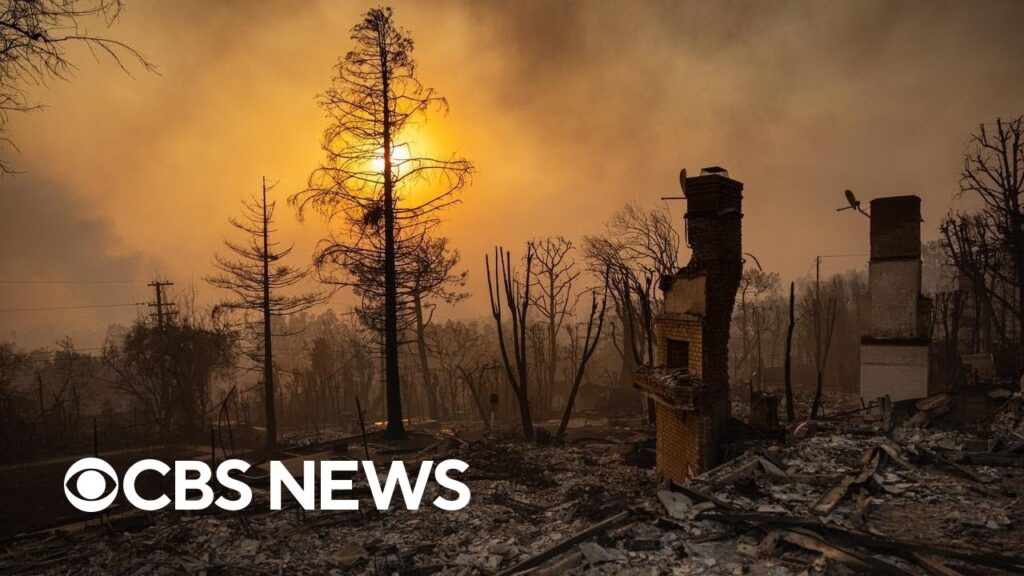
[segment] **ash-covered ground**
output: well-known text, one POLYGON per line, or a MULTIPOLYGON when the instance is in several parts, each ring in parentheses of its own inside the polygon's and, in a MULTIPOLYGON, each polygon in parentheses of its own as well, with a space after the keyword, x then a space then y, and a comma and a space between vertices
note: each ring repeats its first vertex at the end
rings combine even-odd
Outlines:
MULTIPOLYGON (((660 482, 653 466, 653 432, 639 421, 577 423, 565 441, 538 445, 478 432, 449 430, 418 434, 398 445, 369 437, 371 455, 381 471, 396 457, 413 466, 417 461, 459 458, 470 464, 462 478, 473 492, 470 505, 456 513, 425 506, 419 510, 378 512, 364 490, 359 512, 269 511, 266 491, 255 489, 255 501, 245 512, 143 513, 115 509, 101 518, 9 539, 0 556, 0 574, 195 575, 232 574, 781 574, 1007 574, 1024 572, 1024 399, 1013 395, 983 425, 970 432, 937 425, 944 400, 921 401, 922 408, 898 425, 869 412, 789 426, 783 442, 749 441, 737 457, 680 487, 660 482)), ((302 459, 344 458, 335 448, 295 455, 302 459)), ((349 459, 363 456, 363 445, 356 438, 346 444, 349 459)))

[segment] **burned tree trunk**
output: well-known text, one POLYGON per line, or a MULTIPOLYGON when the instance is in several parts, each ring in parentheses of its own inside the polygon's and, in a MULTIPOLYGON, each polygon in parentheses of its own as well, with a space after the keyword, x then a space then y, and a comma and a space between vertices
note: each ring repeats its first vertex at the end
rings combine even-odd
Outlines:
POLYGON ((792 346, 795 323, 795 315, 794 311, 795 299, 795 283, 791 281, 789 301, 789 309, 785 359, 784 368, 785 390, 786 399, 787 421, 792 422, 795 420, 794 403, 792 383, 792 346))
POLYGON ((495 265, 493 273, 493 280, 489 257, 485 256, 490 304, 492 313, 496 326, 499 346, 507 377, 518 401, 521 421, 525 438, 529 440, 535 439, 529 400, 527 352, 527 315, 530 303, 531 269, 533 258, 533 245, 528 244, 525 262, 525 280, 520 283, 512 266, 510 253, 501 248, 495 248, 495 265), (505 295, 505 305, 509 311, 513 358, 510 358, 502 321, 501 300, 503 291, 505 295))
POLYGON ((605 315, 607 299, 607 291, 601 301, 599 311, 596 294, 592 294, 592 302, 580 360, 575 372, 573 383, 567 401, 564 413, 556 435, 564 435, 573 411, 575 399, 583 379, 588 362, 595 351, 599 342, 605 315))
POLYGON ((426 339, 426 324, 423 313, 423 305, 421 296, 417 293, 413 297, 415 320, 417 353, 422 377, 422 384, 428 407, 428 413, 431 419, 438 420, 441 414, 436 386, 429 367, 428 350, 426 339))
POLYGON ((480 390, 477 382, 482 382, 482 376, 489 367, 485 365, 477 368, 473 371, 478 375, 474 376, 462 366, 460 364, 457 369, 465 382, 475 406, 480 414, 483 421, 485 430, 490 432, 491 426, 489 415, 487 411, 486 406, 480 394, 480 390))
POLYGON ((826 312, 824 320, 824 327, 818 324, 819 332, 817 336, 820 344, 819 353, 816 357, 816 389, 810 413, 810 419, 815 419, 819 414, 823 392, 824 382, 824 373, 826 368, 831 347, 838 313, 838 305, 841 297, 838 293, 839 287, 834 284, 828 299, 826 312))

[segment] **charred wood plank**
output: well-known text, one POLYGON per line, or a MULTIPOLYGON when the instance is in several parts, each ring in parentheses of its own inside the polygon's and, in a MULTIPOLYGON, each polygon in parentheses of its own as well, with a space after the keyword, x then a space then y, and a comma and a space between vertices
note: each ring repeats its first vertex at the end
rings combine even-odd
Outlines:
POLYGON ((818 519, 784 515, 722 511, 707 511, 700 515, 701 519, 729 523, 741 523, 763 529, 767 527, 797 527, 809 529, 826 537, 831 544, 843 546, 857 546, 878 550, 892 555, 905 556, 913 553, 951 558, 975 565, 993 567, 1017 574, 1024 574, 1024 557, 1000 553, 999 551, 896 538, 845 529, 834 525, 825 524, 818 519))
POLYGON ((513 566, 499 573, 498 576, 511 576, 532 569, 557 556, 569 550, 573 547, 629 519, 631 515, 630 510, 625 510, 578 533, 513 566))

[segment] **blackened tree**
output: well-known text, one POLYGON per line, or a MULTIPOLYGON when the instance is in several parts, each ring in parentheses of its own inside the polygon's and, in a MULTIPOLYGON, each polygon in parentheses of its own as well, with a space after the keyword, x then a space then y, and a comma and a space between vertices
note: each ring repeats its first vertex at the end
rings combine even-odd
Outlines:
POLYGON ((350 273, 330 278, 343 285, 357 285, 365 276, 351 271, 380 269, 383 273, 383 305, 388 437, 404 436, 399 367, 399 282, 396 263, 422 243, 423 237, 439 223, 438 212, 457 202, 456 193, 464 188, 472 171, 472 163, 460 158, 443 159, 414 153, 410 144, 409 128, 432 111, 447 111, 447 102, 432 89, 423 86, 417 78, 412 38, 395 24, 390 7, 369 10, 351 32, 354 48, 337 63, 334 83, 319 99, 330 120, 321 144, 327 159, 310 177, 308 189, 291 197, 300 215, 308 208, 322 214, 333 226, 330 236, 319 244, 315 258, 318 268, 339 268, 350 273))
POLYGON ((437 383, 433 379, 428 360, 429 350, 427 339, 427 328, 431 322, 437 304, 430 299, 443 301, 450 304, 464 299, 467 295, 457 289, 465 285, 466 272, 457 270, 460 258, 458 251, 448 249, 447 238, 437 238, 427 237, 421 248, 413 253, 412 265, 404 270, 413 312, 415 341, 421 374, 421 379, 427 399, 431 418, 439 418, 441 410, 437 383))
POLYGON ((485 262, 492 317, 495 321, 500 352, 508 381, 518 401, 523 432, 526 439, 533 440, 535 436, 532 421, 528 382, 529 370, 527 354, 527 317, 532 300, 530 294, 534 252, 533 244, 529 242, 524 263, 525 277, 521 279, 512 263, 510 253, 501 248, 495 248, 495 253, 493 273, 489 256, 485 256, 485 262), (502 294, 504 294, 504 306, 508 312, 508 339, 505 335, 506 329, 503 319, 502 294), (512 344, 510 356, 507 343, 509 339, 512 344))
MULTIPOLYGON (((73 44, 84 45, 94 52, 107 55, 123 70, 128 71, 128 61, 135 61, 148 71, 156 68, 140 52, 123 42, 90 33, 87 25, 90 20, 96 20, 109 27, 116 21, 123 7, 122 0, 4 0, 0 5, 0 145, 13 146, 13 142, 4 136, 10 113, 36 110, 41 106, 30 100, 26 91, 31 86, 39 85, 53 79, 69 80, 75 69, 66 52, 73 44)), ((14 169, 7 163, 0 160, 0 175, 11 173, 14 169)))
POLYGON ((207 276, 206 281, 216 287, 230 291, 233 297, 218 305, 217 310, 236 310, 245 314, 245 324, 252 329, 258 329, 262 337, 257 339, 261 344, 252 356, 262 361, 266 426, 266 447, 269 452, 277 446, 277 428, 272 337, 272 318, 305 311, 324 300, 324 294, 317 292, 289 293, 288 289, 308 278, 309 270, 286 265, 283 261, 291 252, 294 247, 281 248, 279 242, 272 240, 275 204, 267 200, 268 188, 264 177, 261 196, 243 202, 243 215, 241 219, 232 218, 229 223, 245 235, 246 242, 240 243, 225 240, 225 244, 237 259, 216 255, 214 263, 220 274, 207 276), (258 320, 252 318, 249 313, 256 313, 258 320))
POLYGON ((213 380, 218 374, 227 373, 233 366, 233 334, 222 326, 205 324, 194 315, 187 315, 156 325, 139 321, 121 338, 112 338, 105 343, 103 361, 111 376, 101 378, 136 401, 157 425, 164 440, 182 440, 193 442, 202 440, 212 406, 210 393, 213 380))
MULTIPOLYGON (((429 348, 426 335, 438 303, 453 304, 469 296, 460 289, 465 285, 467 272, 459 269, 461 257, 457 250, 450 248, 448 238, 422 234, 415 245, 405 243, 405 249, 396 258, 397 313, 399 334, 404 335, 399 344, 415 344, 420 378, 431 418, 440 418, 441 409, 436 382, 429 368, 429 348)), ((383 269, 378 266, 353 266, 347 272, 358 280, 353 291, 362 299, 355 312, 365 327, 382 334, 385 326, 385 288, 383 269)))
MULTIPOLYGON (((992 309, 998 307, 1009 312, 1017 327, 1024 327, 1024 212, 1020 197, 1024 190, 1024 115, 1010 120, 996 119, 994 125, 981 125, 976 133, 971 135, 960 180, 960 195, 981 201, 981 209, 972 213, 950 213, 941 225, 943 244, 950 259, 962 274, 971 280, 975 291, 983 295, 992 309)), ((1010 330, 1000 326, 1005 338, 1010 330)))
POLYGON ((567 400, 563 415, 556 435, 561 436, 565 434, 573 412, 575 400, 584 377, 588 363, 596 350, 600 341, 607 304, 607 288, 605 288, 598 306, 598 297, 596 289, 591 291, 591 304, 579 356, 578 362, 575 367, 572 385, 567 400))
POLYGON ((550 407, 550 399, 554 396, 559 363, 558 350, 558 338, 567 320, 571 322, 579 294, 574 291, 574 284, 580 274, 574 258, 574 247, 571 241, 561 236, 539 239, 533 243, 535 253, 533 277, 535 284, 532 304, 541 318, 541 324, 535 325, 543 336, 537 349, 538 371, 538 393, 542 413, 550 407))
POLYGON ((633 204, 627 204, 609 219, 604 233, 585 236, 582 243, 582 252, 589 271, 596 277, 604 277, 613 304, 618 326, 622 331, 618 350, 622 358, 622 367, 619 374, 619 385, 627 388, 637 366, 654 363, 654 317, 661 307, 660 281, 662 277, 675 273, 678 267, 679 237, 675 231, 667 208, 663 207, 648 210, 633 204))

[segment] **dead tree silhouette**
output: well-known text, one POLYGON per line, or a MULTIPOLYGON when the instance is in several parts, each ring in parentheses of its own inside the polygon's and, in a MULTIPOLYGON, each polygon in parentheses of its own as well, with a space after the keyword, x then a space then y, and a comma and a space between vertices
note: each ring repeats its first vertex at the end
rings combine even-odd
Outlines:
MULTIPOLYGON (((155 71, 155 66, 137 50, 124 42, 88 33, 84 23, 91 19, 101 19, 108 28, 117 20, 123 7, 123 0, 9 0, 0 7, 0 146, 17 149, 12 141, 4 136, 10 113, 38 110, 42 105, 30 101, 27 92, 28 87, 43 85, 50 80, 70 80, 75 69, 68 57, 68 49, 75 45, 84 45, 95 54, 100 53, 110 57, 124 72, 129 73, 127 61, 133 60, 148 71, 155 71)), ((9 163, 0 159, 0 176, 16 172, 9 163)))
POLYGON ((795 419, 793 389, 792 384, 792 352, 793 336, 795 325, 795 282, 791 282, 790 286, 788 306, 788 318, 784 366, 784 381, 786 401, 787 421, 792 423, 795 419))
POLYGON ((823 394, 825 375, 834 338, 837 319, 840 313, 839 304, 844 301, 844 293, 843 286, 837 277, 832 280, 826 287, 824 296, 818 288, 812 293, 807 295, 802 302, 803 317, 811 319, 813 323, 808 329, 816 346, 813 352, 813 363, 816 375, 816 387, 809 418, 814 419, 818 417, 823 394), (824 301, 824 310, 821 306, 824 301))
MULTIPOLYGON (((437 420, 442 410, 434 377, 429 368, 430 348, 427 341, 427 329, 431 324, 438 302, 452 304, 469 297, 461 289, 465 284, 467 272, 459 269, 461 257, 457 250, 451 249, 448 238, 422 234, 417 239, 417 243, 400 242, 404 248, 396 257, 396 282, 399 334, 406 336, 399 344, 415 344, 421 383, 427 400, 430 417, 437 420)), ((379 333, 383 331, 385 325, 384 304, 386 296, 383 269, 378 266, 352 268, 349 274, 358 279, 353 288, 362 303, 356 308, 357 316, 366 327, 379 333)))
MULTIPOLYGON (((618 375, 618 386, 625 388, 631 387, 632 376, 638 366, 652 364, 654 360, 654 318, 661 306, 660 279, 675 273, 678 269, 679 235, 675 232, 669 210, 664 206, 648 210, 633 204, 627 204, 607 220, 604 233, 584 236, 582 250, 587 267, 593 275, 607 274, 609 295, 612 299, 615 321, 611 326, 614 337, 621 326, 621 342, 613 340, 621 358, 621 365, 618 375)), ((648 414, 653 419, 654 400, 646 399, 648 414)))
POLYGON ((949 213, 940 226, 944 248, 951 261, 961 272, 972 280, 973 288, 984 296, 995 317, 995 308, 1001 308, 1010 312, 1017 330, 1003 326, 998 327, 1001 339, 1016 337, 1018 355, 1024 356, 1022 345, 1024 329, 1024 215, 1020 197, 1024 190, 1024 115, 1010 120, 997 119, 993 125, 980 125, 978 131, 970 136, 960 180, 960 196, 981 200, 981 208, 973 213, 949 213))
POLYGON ((262 337, 255 340, 262 343, 252 357, 262 360, 266 427, 266 449, 271 452, 277 448, 277 427, 273 355, 272 318, 308 310, 325 299, 326 294, 321 292, 290 294, 283 293, 309 277, 309 270, 292 267, 282 262, 291 252, 294 247, 280 248, 280 243, 272 240, 274 217, 276 202, 267 202, 268 188, 264 177, 261 195, 243 202, 243 215, 241 219, 232 218, 229 222, 247 238, 243 244, 226 240, 225 245, 238 259, 232 259, 216 254, 213 264, 221 273, 204 277, 209 284, 231 292, 233 296, 217 306, 216 311, 240 311, 244 314, 254 312, 259 314, 258 321, 246 316, 244 320, 249 329, 259 327, 262 337))
POLYGON ((563 415, 556 435, 561 436, 565 433, 572 414, 576 397, 583 380, 587 365, 596 350, 599 343, 604 322, 607 303, 607 281, 601 297, 599 308, 597 291, 591 291, 591 304, 579 361, 575 368, 573 383, 568 397, 563 415))
POLYGON ((527 317, 530 306, 531 273, 534 254, 533 245, 528 243, 524 264, 525 277, 521 281, 511 261, 511 254, 500 247, 495 248, 493 279, 490 257, 485 254, 485 263, 492 316, 495 320, 499 346, 503 363, 509 383, 515 394, 519 405, 521 421, 524 435, 527 440, 533 440, 535 436, 529 399, 527 345, 527 317), (504 302, 509 314, 509 332, 512 342, 512 357, 509 356, 502 316, 502 293, 506 297, 504 302))
POLYGON ((544 333, 542 358, 538 358, 538 396, 542 413, 552 408, 550 399, 554 396, 559 363, 558 354, 558 338, 567 319, 571 321, 578 297, 573 291, 573 285, 580 274, 573 256, 574 247, 571 241, 561 236, 557 236, 534 241, 534 270, 532 275, 535 283, 532 305, 541 316, 544 333))
MULTIPOLYGON (((388 437, 404 437, 402 401, 399 367, 399 284, 397 262, 439 223, 438 212, 458 202, 455 194, 467 185, 473 164, 462 158, 443 159, 412 152, 405 130, 432 110, 447 111, 447 102, 432 89, 425 87, 417 80, 412 38, 394 22, 391 8, 370 9, 352 30, 353 49, 337 63, 334 83, 319 99, 331 122, 323 136, 322 147, 328 158, 310 177, 308 188, 290 199, 301 215, 307 208, 320 213, 332 226, 331 235, 320 243, 315 258, 319 269, 339 267, 343 270, 381 270, 384 282, 383 307, 388 437), (414 188, 420 193, 411 197, 414 188)), ((335 282, 350 286, 359 286, 360 274, 348 274, 348 278, 331 277, 335 282)))

